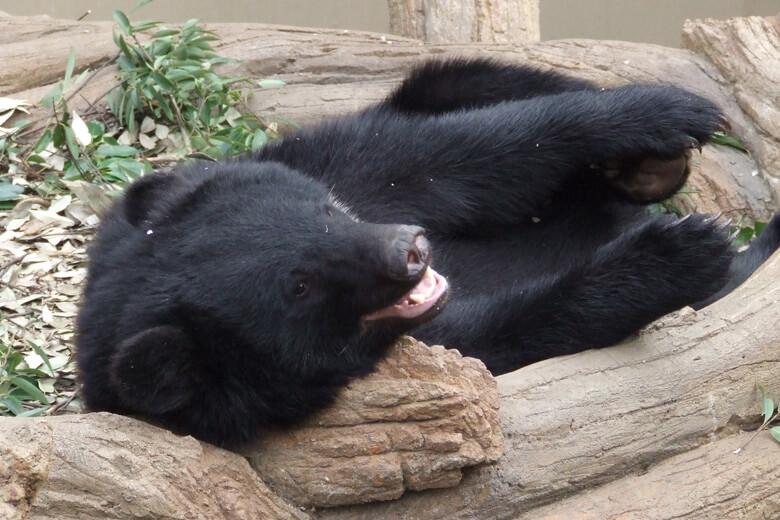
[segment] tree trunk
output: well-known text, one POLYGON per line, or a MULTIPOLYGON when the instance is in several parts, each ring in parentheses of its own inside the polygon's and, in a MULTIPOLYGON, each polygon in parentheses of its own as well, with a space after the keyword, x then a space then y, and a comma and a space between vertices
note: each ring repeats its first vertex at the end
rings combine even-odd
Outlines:
POLYGON ((545 514, 559 511, 562 518, 616 518, 625 511, 637 518, 735 518, 730 507, 743 507, 767 514, 780 514, 777 458, 780 448, 764 431, 765 442, 748 445, 739 455, 732 452, 743 444, 746 436, 737 433, 744 427, 758 427, 760 407, 756 384, 762 384, 769 395, 780 398, 780 252, 748 282, 726 298, 699 312, 687 309, 657 321, 636 338, 618 346, 545 361, 498 378, 501 404, 500 414, 505 440, 504 454, 495 465, 479 467, 468 474, 458 487, 406 495, 397 501, 323 511, 316 517, 331 520, 375 518, 455 519, 488 518, 494 519, 543 518, 537 508, 561 501, 555 508, 541 509, 545 514), (743 494, 736 502, 726 499, 739 491, 743 494), (642 498, 643 506, 632 504, 631 498, 642 498))
POLYGON ((539 20, 539 0, 388 0, 391 33, 432 43, 466 43, 473 42, 496 43, 526 43, 540 41, 539 20))
MULTIPOLYGON (((380 503, 301 511, 273 493, 244 458, 127 418, 103 414, 0 421, 0 517, 19 518, 311 518, 334 519, 381 518, 594 518, 776 518, 780 513, 778 445, 764 432, 738 454, 733 453, 760 422, 756 382, 776 399, 780 396, 780 254, 776 254, 753 278, 727 298, 697 313, 688 309, 663 318, 623 345, 542 362, 498 378, 499 417, 504 436, 504 453, 497 463, 464 470, 461 483, 444 489, 405 492, 399 499, 380 503)), ((288 82, 282 89, 256 89, 250 104, 259 113, 306 123, 358 108, 383 98, 410 65, 428 56, 483 55, 562 69, 608 87, 632 81, 673 83, 704 95, 722 105, 738 137, 754 154, 749 156, 723 146, 704 147, 702 185, 723 176, 723 187, 690 196, 693 206, 736 206, 735 214, 747 212, 763 218, 776 206, 770 181, 780 174, 773 166, 780 151, 778 131, 761 99, 773 100, 780 91, 776 78, 760 64, 776 62, 780 47, 776 40, 777 17, 686 24, 691 47, 703 53, 621 42, 567 41, 524 46, 493 44, 422 45, 419 41, 364 33, 247 25, 214 25, 221 54, 245 60, 230 72, 255 78, 275 76, 288 82)), ((78 70, 114 55, 108 23, 83 23, 0 16, 1 95, 37 101, 64 70, 69 46, 78 41, 78 70)), ((456 484, 452 471, 495 455, 473 456, 471 440, 457 429, 431 438, 439 451, 427 449, 425 463, 415 466, 394 455, 392 483, 430 476, 427 486, 456 484)), ((71 102, 74 108, 100 97, 114 81, 115 70, 107 68, 71 102)), ((327 460, 319 458, 316 467, 300 467, 299 478, 329 477, 327 460)), ((399 421, 398 428, 427 440, 425 421, 409 415, 410 425, 399 421)), ((299 441, 280 435, 263 448, 275 456, 299 441)), ((400 370, 396 381, 374 380, 379 388, 413 388, 400 370)), ((388 457, 388 451, 371 452, 398 432, 368 443, 364 456, 388 457)), ((357 441, 339 431, 330 449, 357 441)), ((366 406, 362 394, 344 392, 360 402, 347 401, 346 407, 366 406)), ((279 466, 256 463, 260 471, 277 471, 279 466)), ((275 491, 301 502, 277 482, 275 491)), ((467 390, 461 403, 478 403, 467 390)), ((367 496, 357 492, 350 500, 358 503, 367 496)), ((432 379, 429 391, 442 392, 432 379)))
MULTIPOLYGON (((262 448, 279 467, 260 469, 259 479, 242 457, 129 418, 106 414, 25 419, 0 418, 0 511, 4 518, 67 519, 102 517, 127 518, 150 516, 166 519, 313 518, 335 520, 387 518, 426 520, 442 519, 641 518, 668 519, 773 518, 780 513, 780 467, 776 462, 780 447, 765 431, 737 454, 750 436, 741 430, 755 428, 760 422, 756 383, 762 384, 770 396, 780 397, 780 303, 780 252, 736 293, 702 311, 684 310, 653 324, 634 339, 618 346, 545 361, 497 378, 504 452, 497 463, 470 470, 459 484, 443 489, 404 493, 399 499, 362 505, 301 511, 280 499, 263 483, 264 471, 278 472, 286 468, 282 453, 302 444, 298 431, 266 439, 262 448)), ((393 370, 370 376, 359 383, 375 390, 345 392, 336 410, 326 411, 312 423, 344 423, 343 416, 359 417, 363 428, 377 424, 377 414, 365 405, 384 402, 387 417, 408 417, 385 432, 392 438, 418 437, 407 428, 421 426, 425 442, 400 448, 427 454, 428 468, 445 467, 464 443, 444 430, 427 430, 424 421, 434 420, 430 406, 439 399, 444 414, 461 414, 435 386, 437 371, 450 372, 458 361, 440 349, 416 355, 407 348, 394 355, 393 370), (435 384, 392 402, 382 389, 416 388, 403 371, 406 362, 415 379, 435 384), (430 447, 452 445, 437 453, 430 447)), ((334 448, 334 460, 359 451, 354 471, 317 456, 294 459, 295 473, 291 482, 320 489, 334 474, 349 482, 350 476, 376 466, 376 482, 385 474, 386 440, 374 434, 348 436, 335 429, 332 440, 318 439, 311 452, 334 448)), ((376 494, 362 484, 352 495, 353 503, 376 494)), ((278 484, 274 491, 296 498, 278 484)))

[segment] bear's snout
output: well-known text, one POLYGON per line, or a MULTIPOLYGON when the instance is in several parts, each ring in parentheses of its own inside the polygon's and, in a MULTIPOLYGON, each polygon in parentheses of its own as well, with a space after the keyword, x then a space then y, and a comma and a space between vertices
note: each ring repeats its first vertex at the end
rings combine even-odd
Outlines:
POLYGON ((422 276, 429 263, 430 253, 430 244, 422 231, 416 235, 407 254, 407 278, 414 278, 422 276))
POLYGON ((430 243, 424 235, 424 229, 418 226, 401 225, 399 226, 388 226, 385 238, 388 247, 387 251, 389 255, 387 264, 389 277, 395 280, 406 281, 420 278, 430 262, 431 254, 430 243))

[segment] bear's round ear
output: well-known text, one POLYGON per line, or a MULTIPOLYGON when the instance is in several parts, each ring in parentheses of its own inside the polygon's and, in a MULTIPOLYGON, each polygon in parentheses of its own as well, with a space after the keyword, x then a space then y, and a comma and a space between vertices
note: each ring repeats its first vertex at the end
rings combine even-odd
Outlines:
POLYGON ((128 222, 135 227, 144 221, 151 220, 152 214, 160 210, 164 211, 170 203, 171 195, 180 192, 175 188, 182 183, 182 179, 178 174, 152 173, 141 178, 133 183, 127 190, 124 196, 123 213, 128 222))
POLYGON ((191 360, 192 346, 188 337, 181 329, 171 326, 160 326, 145 330, 121 342, 110 359, 109 373, 111 382, 123 403, 135 411, 150 414, 162 414, 179 408, 188 402, 193 395, 195 383, 191 360))

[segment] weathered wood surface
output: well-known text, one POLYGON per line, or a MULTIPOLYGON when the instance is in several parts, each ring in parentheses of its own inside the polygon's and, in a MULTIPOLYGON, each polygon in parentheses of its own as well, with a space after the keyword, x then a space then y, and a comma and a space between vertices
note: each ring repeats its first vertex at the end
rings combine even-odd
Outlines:
MULTIPOLYGON (((738 455, 732 452, 747 440, 741 429, 759 423, 756 383, 761 383, 770 395, 780 396, 780 253, 733 295, 700 312, 683 311, 659 321, 634 339, 618 346, 547 361, 498 378, 500 422, 504 435, 504 454, 496 464, 472 469, 455 488, 405 493, 400 499, 357 506, 300 511, 271 493, 242 457, 131 419, 107 414, 26 419, 0 418, 0 511, 9 518, 58 519, 98 517, 133 518, 145 514, 160 518, 319 518, 323 519, 560 518, 734 518, 772 518, 780 513, 777 458, 780 448, 764 431, 738 455)), ((268 450, 289 450, 289 441, 282 437, 264 447, 268 450)), ((361 394, 341 403, 347 409, 360 408, 361 394)), ((335 465, 312 459, 325 477, 335 465)), ((378 386, 388 385, 386 375, 370 376, 378 386)), ((368 434, 365 446, 383 444, 368 434)))
MULTIPOLYGON (((573 40, 546 42, 530 45, 474 44, 426 45, 416 40, 372 33, 250 24, 215 24, 210 26, 220 37, 218 51, 243 62, 230 68, 229 72, 253 78, 275 77, 288 83, 280 89, 254 89, 248 108, 265 116, 306 124, 351 112, 383 99, 412 65, 424 59, 451 56, 483 56, 556 68, 607 87, 631 82, 668 83, 680 86, 711 98, 723 108, 737 136, 762 157, 780 153, 776 135, 758 130, 740 105, 718 67, 691 51, 647 44, 607 41, 573 40)), ((42 17, 0 17, 0 52, 6 65, 0 72, 0 95, 38 101, 50 87, 39 85, 55 82, 63 73, 71 44, 78 52, 77 69, 98 67, 116 53, 111 37, 111 24, 55 21, 42 17)), ((767 179, 780 178, 780 168, 768 169, 748 155, 726 147, 708 147, 702 158, 707 176, 693 175, 690 184, 697 193, 680 198, 682 207, 708 213, 725 208, 731 218, 746 215, 765 220, 772 214, 780 184, 771 185, 767 179)), ((114 84, 115 69, 107 66, 70 103, 81 113, 114 84)), ((742 54, 731 53, 733 70, 740 68, 742 54)), ((735 42, 743 49, 749 42, 735 42)), ((35 110, 34 115, 42 116, 42 110, 35 110)), ((763 89, 770 90, 771 81, 763 89)))
MULTIPOLYGON (((321 511, 316 518, 334 519, 405 518, 492 519, 538 518, 535 508, 570 497, 571 508, 560 518, 577 518, 591 506, 577 495, 597 486, 646 474, 647 482, 663 481, 674 470, 659 462, 692 449, 701 455, 737 449, 744 437, 732 437, 746 421, 758 422, 759 405, 756 383, 762 384, 772 396, 780 395, 780 253, 775 255, 754 277, 728 297, 697 313, 688 309, 659 320, 634 339, 614 347, 541 362, 498 378, 501 403, 500 416, 505 439, 504 454, 496 465, 476 468, 455 488, 406 495, 397 501, 321 511)), ((635 509, 638 518, 701 518, 698 504, 732 486, 730 471, 740 468, 741 474, 753 474, 768 466, 761 459, 780 457, 780 445, 767 444, 749 445, 740 455, 714 456, 707 460, 710 489, 699 497, 689 495, 695 487, 690 476, 645 490, 646 506, 635 509), (661 506, 669 501, 677 504, 674 511, 661 506)), ((766 486, 742 481, 748 502, 753 497, 758 511, 780 515, 776 469, 768 473, 766 486), (761 497, 774 495, 773 499, 761 503, 761 497)), ((622 505, 613 511, 606 506, 611 500, 601 500, 597 517, 614 518, 627 506, 624 495, 622 505)), ((714 503, 710 518, 729 518, 729 501, 723 501, 719 510, 714 503)), ((610 497, 610 490, 623 489, 618 483, 599 496, 610 497)))
POLYGON ((500 43, 526 43, 540 41, 539 0, 388 0, 391 33, 432 43, 462 43, 477 42, 500 43))
POLYGON ((743 136, 762 167, 776 178, 780 178, 780 15, 766 18, 758 17, 734 18, 722 20, 687 21, 683 29, 682 40, 684 45, 714 64, 720 73, 720 77, 712 77, 717 81, 725 81, 739 106, 751 122, 743 136))
POLYGON ((318 414, 291 432, 270 432, 259 439, 257 445, 246 451, 261 477, 279 493, 297 505, 312 507, 324 507, 396 499, 409 489, 415 491, 456 486, 461 481, 463 468, 496 461, 501 455, 503 443, 498 416, 499 403, 495 380, 478 360, 461 357, 457 351, 425 346, 410 338, 402 338, 372 376, 353 382, 342 392, 333 407, 318 414))
MULTIPOLYGON (((469 470, 456 488, 405 493, 398 501, 300 512, 269 493, 241 458, 127 419, 104 415, 0 421, 0 475, 1 515, 20 518, 32 508, 31 518, 79 518, 101 514, 118 518, 140 516, 152 497, 180 496, 193 502, 181 511, 161 509, 158 518, 258 518, 291 515, 326 519, 385 518, 772 518, 780 515, 777 485, 777 445, 763 433, 739 455, 731 453, 746 437, 738 430, 758 423, 757 382, 775 397, 780 396, 780 255, 776 255, 751 281, 727 298, 700 312, 684 311, 662 319, 632 341, 616 347, 550 360, 498 378, 505 455, 496 464, 469 470), (82 467, 91 459, 99 470, 91 473, 82 467), (122 478, 142 486, 131 493, 122 478), (177 486, 198 484, 184 493, 177 486)), ((631 81, 673 83, 710 97, 723 107, 737 135, 759 161, 724 147, 705 147, 701 176, 692 181, 728 186, 693 197, 690 203, 707 212, 711 206, 732 207, 765 218, 777 205, 772 185, 779 136, 769 101, 780 89, 775 73, 777 17, 724 23, 707 21, 685 26, 696 52, 637 44, 575 40, 522 46, 489 44, 422 45, 419 41, 368 33, 247 25, 212 25, 221 38, 220 53, 245 60, 233 72, 253 77, 277 77, 289 83, 283 89, 256 90, 250 104, 256 111, 305 124, 356 109, 383 98, 411 64, 425 58, 467 54, 530 62, 542 67, 556 67, 609 87, 631 81), (702 50, 712 38, 712 56, 702 50)), ((0 95, 37 100, 63 72, 70 46, 77 46, 80 67, 99 65, 114 53, 109 24, 64 22, 37 18, 0 17, 0 51, 5 65, 0 74, 0 95)), ((101 95, 113 81, 113 69, 107 68, 72 102, 87 104, 101 95)))
POLYGON ((105 413, 29 419, 0 418, 0 519, 64 520, 108 518, 153 518, 157 520, 181 520, 292 519, 305 520, 309 516, 272 494, 243 457, 199 442, 190 437, 181 437, 134 419, 105 413))

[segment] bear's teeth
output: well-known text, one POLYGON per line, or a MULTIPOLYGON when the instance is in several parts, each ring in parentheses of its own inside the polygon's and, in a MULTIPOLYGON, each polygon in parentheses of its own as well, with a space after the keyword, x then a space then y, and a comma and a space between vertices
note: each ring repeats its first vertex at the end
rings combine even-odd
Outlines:
POLYGON ((417 304, 421 303, 425 301, 425 297, 421 294, 411 294, 408 296, 408 300, 415 304, 417 304))

